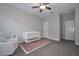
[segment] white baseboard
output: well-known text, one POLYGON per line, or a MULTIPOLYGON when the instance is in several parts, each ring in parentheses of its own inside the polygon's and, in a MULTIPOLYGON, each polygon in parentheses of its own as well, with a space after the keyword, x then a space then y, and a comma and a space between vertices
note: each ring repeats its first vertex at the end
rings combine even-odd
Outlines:
POLYGON ((79 45, 79 43, 77 42, 75 42, 75 45, 79 45))
POLYGON ((58 41, 60 41, 60 39, 59 39, 48 37, 48 39, 58 41))

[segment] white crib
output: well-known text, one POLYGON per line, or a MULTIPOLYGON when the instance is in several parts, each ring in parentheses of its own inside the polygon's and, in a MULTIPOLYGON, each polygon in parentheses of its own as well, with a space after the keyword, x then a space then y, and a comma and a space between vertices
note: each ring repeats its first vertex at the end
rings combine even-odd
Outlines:
POLYGON ((24 32, 23 34, 23 38, 26 43, 28 43, 38 40, 40 40, 40 32, 24 32))

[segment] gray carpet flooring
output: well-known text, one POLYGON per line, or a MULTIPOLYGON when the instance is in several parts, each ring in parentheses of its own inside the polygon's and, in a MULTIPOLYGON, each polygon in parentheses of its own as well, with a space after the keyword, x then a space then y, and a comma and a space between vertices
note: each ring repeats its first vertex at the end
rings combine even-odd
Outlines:
POLYGON ((31 53, 27 55, 24 53, 20 47, 18 47, 14 54, 11 56, 79 56, 79 46, 75 45, 73 41, 63 40, 62 40, 58 42, 56 41, 51 41, 51 43, 47 44, 48 45, 41 47, 43 48, 40 48, 35 51, 34 51, 31 53))

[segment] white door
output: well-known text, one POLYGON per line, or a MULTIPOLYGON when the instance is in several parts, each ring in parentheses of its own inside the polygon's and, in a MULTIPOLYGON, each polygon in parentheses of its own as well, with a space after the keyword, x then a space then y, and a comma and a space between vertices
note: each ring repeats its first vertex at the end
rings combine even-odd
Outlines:
POLYGON ((70 21, 65 21, 65 39, 68 40, 74 40, 74 21, 72 20, 70 21))
POLYGON ((48 38, 49 33, 48 22, 44 22, 43 25, 43 36, 44 38, 48 38))

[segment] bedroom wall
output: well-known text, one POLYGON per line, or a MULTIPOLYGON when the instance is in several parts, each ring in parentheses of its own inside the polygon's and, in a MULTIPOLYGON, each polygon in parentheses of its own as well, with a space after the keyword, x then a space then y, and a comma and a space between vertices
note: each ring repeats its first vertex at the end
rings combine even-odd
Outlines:
POLYGON ((75 8, 75 44, 78 45, 79 45, 79 6, 75 8))
POLYGON ((42 21, 40 17, 35 16, 31 14, 29 14, 23 11, 8 5, 4 4, 0 4, 0 29, 1 27, 0 31, 8 35, 14 35, 18 36, 20 41, 22 40, 22 34, 23 32, 36 31, 40 31, 42 35, 42 21))
POLYGON ((60 27, 59 17, 59 13, 57 12, 55 12, 49 16, 45 18, 42 18, 45 20, 43 22, 47 21, 49 25, 48 24, 49 28, 49 37, 48 38, 50 39, 59 41, 60 39, 60 29, 59 25, 60 27))
POLYGON ((73 10, 68 10, 60 16, 62 16, 61 22, 62 21, 61 25, 62 23, 62 28, 61 31, 62 29, 61 33, 62 31, 61 37, 62 35, 61 39, 65 39, 65 30, 68 30, 66 29, 65 28, 65 22, 68 21, 74 21, 75 19, 75 9, 71 9, 73 10))

